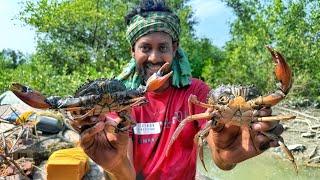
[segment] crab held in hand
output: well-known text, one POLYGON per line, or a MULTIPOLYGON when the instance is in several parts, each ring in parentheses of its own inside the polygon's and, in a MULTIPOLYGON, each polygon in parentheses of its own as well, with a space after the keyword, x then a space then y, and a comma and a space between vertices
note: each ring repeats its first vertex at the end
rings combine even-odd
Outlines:
POLYGON ((122 119, 130 121, 133 124, 127 114, 127 110, 134 106, 138 106, 147 102, 144 96, 145 92, 157 90, 160 87, 168 80, 172 73, 172 71, 162 76, 162 72, 170 63, 166 63, 160 68, 158 72, 151 76, 146 82, 146 86, 142 86, 136 89, 128 90, 121 81, 114 79, 105 79, 105 78, 93 80, 81 85, 75 93, 73 97, 69 97, 51 96, 47 98, 39 92, 18 83, 13 83, 10 88, 11 91, 24 102, 32 107, 42 109, 55 109, 61 112, 68 120, 79 121, 83 120, 92 116, 98 116, 103 113, 112 112, 116 112, 122 119))
MULTIPOLYGON (((292 83, 292 72, 282 55, 267 45, 267 48, 270 52, 275 65, 275 73, 276 79, 280 82, 277 90, 270 94, 263 96, 259 96, 259 90, 253 86, 229 85, 223 85, 210 91, 206 103, 200 102, 195 95, 191 95, 188 100, 189 104, 189 116, 180 123, 173 135, 168 146, 167 154, 171 146, 177 138, 187 123, 192 121, 206 119, 210 120, 206 124, 205 128, 198 132, 194 140, 198 143, 200 159, 205 169, 206 169, 203 158, 203 143, 204 139, 208 134, 210 129, 217 126, 219 124, 225 124, 229 123, 238 126, 247 126, 251 127, 252 122, 278 121, 279 120, 290 120, 295 118, 295 116, 289 115, 281 115, 262 117, 258 117, 254 116, 254 112, 264 107, 270 107, 275 105, 283 99, 285 98, 291 87, 292 83), (207 108, 206 112, 198 114, 192 113, 193 105, 195 105, 207 108)), ((289 159, 293 164, 297 173, 297 167, 293 156, 284 143, 283 138, 268 132, 260 132, 269 138, 278 142, 283 151, 287 154, 289 159)))

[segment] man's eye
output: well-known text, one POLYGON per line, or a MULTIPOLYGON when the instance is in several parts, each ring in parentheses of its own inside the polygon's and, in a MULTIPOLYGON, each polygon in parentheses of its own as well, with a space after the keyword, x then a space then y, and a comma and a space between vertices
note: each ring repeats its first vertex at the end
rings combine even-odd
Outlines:
POLYGON ((160 51, 163 52, 167 52, 168 48, 167 46, 160 46, 160 51))
POLYGON ((150 47, 146 46, 141 46, 140 49, 142 52, 148 52, 150 49, 150 47))

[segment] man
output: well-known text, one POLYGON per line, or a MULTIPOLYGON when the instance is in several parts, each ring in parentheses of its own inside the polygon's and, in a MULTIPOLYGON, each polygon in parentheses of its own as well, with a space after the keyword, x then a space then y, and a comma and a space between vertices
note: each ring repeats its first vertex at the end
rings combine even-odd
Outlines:
MULTIPOLYGON (((184 52, 179 46, 180 23, 178 17, 167 7, 163 1, 144 0, 126 16, 127 28, 127 37, 130 43, 132 58, 127 67, 119 77, 125 83, 127 87, 136 88, 141 84, 145 84, 146 80, 154 73, 158 71, 163 64, 167 63, 171 64, 164 72, 173 71, 172 79, 154 92, 147 92, 145 96, 149 104, 133 108, 131 113, 132 117, 137 123, 130 134, 128 132, 110 133, 106 130, 110 128, 105 122, 110 121, 122 122, 118 117, 113 118, 109 115, 100 115, 100 121, 94 126, 81 133, 81 145, 87 154, 98 164, 113 175, 117 179, 194 179, 196 170, 197 145, 193 144, 193 136, 204 126, 205 120, 191 122, 187 124, 167 154, 165 153, 171 137, 179 124, 188 114, 188 97, 192 94, 196 95, 200 101, 205 102, 209 89, 208 85, 197 79, 191 78, 191 72, 188 60, 184 52)), ((206 139, 211 150, 213 159, 217 166, 224 170, 230 170, 238 163, 261 153, 269 147, 278 146, 277 142, 272 141, 258 131, 268 131, 280 136, 284 128, 276 122, 271 123, 254 123, 251 130, 249 127, 239 127, 226 124, 213 127, 206 139)), ((256 116, 263 116, 270 115, 270 109, 257 111, 256 116)), ((198 113, 205 112, 203 108, 195 107, 194 112, 198 113)))

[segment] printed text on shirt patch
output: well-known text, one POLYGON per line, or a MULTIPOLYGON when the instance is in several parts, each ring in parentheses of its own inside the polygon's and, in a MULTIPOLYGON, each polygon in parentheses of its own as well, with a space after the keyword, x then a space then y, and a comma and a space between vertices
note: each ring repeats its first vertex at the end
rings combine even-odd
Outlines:
POLYGON ((161 130, 160 127, 160 122, 155 122, 153 123, 137 123, 134 127, 133 129, 134 133, 134 134, 139 135, 146 135, 155 134, 159 134, 161 130))

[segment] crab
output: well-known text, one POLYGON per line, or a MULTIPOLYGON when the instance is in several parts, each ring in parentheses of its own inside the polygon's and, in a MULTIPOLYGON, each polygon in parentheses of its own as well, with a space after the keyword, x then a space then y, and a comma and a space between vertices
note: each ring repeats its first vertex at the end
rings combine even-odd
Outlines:
MULTIPOLYGON (((124 84, 120 80, 103 78, 90 81, 80 86, 72 97, 66 97, 54 96, 46 97, 39 92, 30 88, 30 87, 17 83, 12 83, 10 90, 19 98, 24 102, 32 107, 42 109, 52 109, 57 110, 63 114, 65 118, 74 122, 78 122, 93 116, 98 116, 105 113, 111 112, 115 112, 125 121, 129 121, 131 126, 135 124, 128 115, 128 110, 132 107, 141 105, 147 102, 144 95, 147 91, 155 91, 165 83, 170 77, 173 72, 172 71, 164 75, 164 71, 169 65, 169 63, 165 63, 161 68, 148 79, 145 86, 141 86, 136 89, 127 89, 124 84)), ((128 129, 128 126, 124 127, 118 127, 117 130, 123 131, 128 129)), ((92 126, 97 122, 91 122, 92 126)), ((75 129, 79 131, 84 131, 79 129, 75 129)), ((66 124, 68 125, 69 120, 66 124)))
MULTIPOLYGON (((270 107, 275 105, 285 98, 289 91, 292 85, 292 72, 282 55, 269 46, 266 46, 272 56, 272 59, 275 64, 275 73, 276 79, 281 83, 278 83, 278 89, 270 94, 262 96, 259 96, 259 90, 254 86, 230 85, 222 85, 217 88, 210 91, 208 95, 206 103, 199 101, 195 95, 190 95, 188 100, 189 106, 189 114, 178 126, 171 138, 166 153, 167 155, 170 148, 181 132, 187 123, 197 120, 208 119, 206 126, 195 135, 195 142, 198 143, 199 153, 199 157, 205 170, 207 170, 204 163, 203 156, 203 146, 205 137, 207 137, 211 128, 215 127, 219 124, 225 124, 229 123, 233 125, 240 126, 246 125, 250 127, 253 122, 278 121, 279 120, 291 120, 296 118, 292 115, 279 115, 263 117, 255 117, 253 112, 264 107, 270 107), (192 110, 194 105, 196 105, 207 109, 204 113, 194 114, 192 110)), ((292 163, 296 172, 297 172, 297 168, 294 157, 285 144, 283 138, 268 132, 260 132, 269 138, 278 142, 281 148, 287 155, 289 159, 292 163)))

